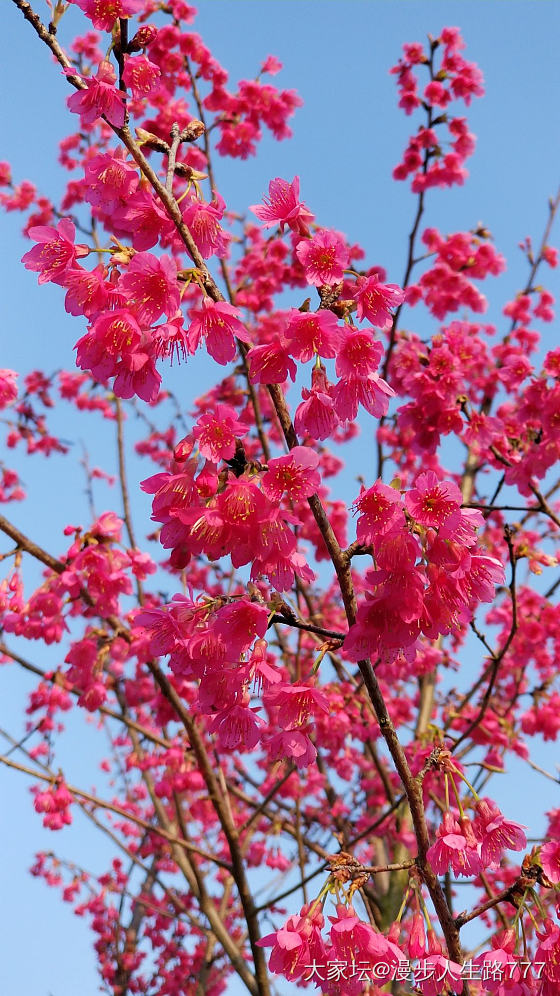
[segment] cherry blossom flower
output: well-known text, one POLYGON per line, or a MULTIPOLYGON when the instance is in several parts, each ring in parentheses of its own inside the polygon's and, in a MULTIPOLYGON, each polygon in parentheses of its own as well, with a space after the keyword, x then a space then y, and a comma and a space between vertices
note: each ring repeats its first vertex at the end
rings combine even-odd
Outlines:
POLYGON ((189 350, 194 353, 203 339, 209 354, 217 362, 225 365, 235 357, 236 353, 235 337, 244 342, 250 342, 249 335, 238 317, 239 313, 233 306, 224 302, 215 302, 210 298, 204 297, 201 309, 193 309, 190 313, 191 323, 188 333, 189 350))
POLYGON ((404 292, 396 284, 385 284, 380 281, 378 276, 373 275, 365 278, 359 278, 356 284, 357 315, 360 321, 365 318, 378 328, 384 330, 390 328, 393 320, 391 310, 397 308, 403 303, 405 296, 404 292))
POLYGON ((67 289, 65 300, 65 310, 70 314, 76 316, 83 315, 88 318, 92 319, 98 316, 107 305, 110 298, 111 289, 105 279, 105 267, 100 263, 93 271, 88 271, 80 267, 74 267, 65 271, 64 278, 64 285, 67 289))
POLYGON ((230 651, 237 657, 248 649, 255 639, 264 637, 268 626, 268 619, 269 615, 267 607, 243 598, 225 605, 212 618, 212 630, 227 643, 230 651))
MULTIPOLYGON (((308 226, 314 221, 314 216, 299 199, 299 177, 296 176, 291 183, 280 178, 276 178, 270 181, 268 198, 264 197, 264 205, 252 205, 250 208, 259 219, 264 222, 264 228, 271 228, 278 224, 282 233, 286 225, 299 235, 304 236, 308 234, 308 226)), ((263 65, 263 72, 272 70, 265 70, 263 65)))
POLYGON ((117 207, 127 203, 132 193, 137 189, 139 180, 137 168, 118 155, 101 154, 93 156, 85 162, 84 175, 85 196, 88 203, 107 212, 117 207))
POLYGON ((447 958, 441 952, 428 954, 414 967, 414 980, 415 984, 424 996, 437 996, 442 993, 448 993, 451 987, 458 989, 462 987, 463 978, 461 965, 447 958))
MULTIPOLYGON (((70 111, 79 115, 81 127, 85 128, 93 123, 103 115, 109 123, 119 128, 123 127, 126 113, 125 94, 115 87, 116 75, 112 65, 106 59, 100 63, 97 75, 93 76, 81 76, 86 87, 69 96, 66 102, 70 111)), ((73 68, 64 72, 75 74, 73 68)))
POLYGON ((342 335, 340 346, 337 353, 336 364, 336 372, 339 377, 366 379, 376 371, 383 355, 383 347, 375 338, 374 334, 369 329, 357 330, 347 328, 342 335))
POLYGON ((302 403, 297 407, 294 418, 294 426, 299 436, 309 436, 317 440, 322 440, 330 437, 340 423, 338 416, 335 411, 331 385, 327 381, 325 370, 322 366, 314 367, 312 371, 312 389, 302 388, 302 403))
POLYGON ((341 421, 353 421, 356 417, 360 403, 375 419, 387 415, 389 400, 395 393, 388 383, 376 374, 370 374, 367 378, 354 376, 341 378, 333 388, 333 398, 336 412, 341 421))
POLYGON ((359 514, 357 526, 357 538, 360 543, 368 544, 374 541, 377 536, 382 535, 404 523, 404 515, 400 493, 395 489, 384 484, 379 479, 370 489, 363 489, 354 504, 355 509, 359 514))
POLYGON ((260 939, 257 944, 262 947, 272 947, 268 967, 271 972, 284 975, 289 981, 298 978, 305 974, 305 969, 312 963, 319 964, 327 960, 327 951, 320 932, 324 922, 320 904, 304 905, 299 916, 291 916, 283 927, 260 939))
POLYGON ((474 824, 475 832, 481 843, 481 856, 484 865, 498 864, 505 848, 518 851, 526 847, 527 842, 523 827, 515 822, 506 819, 497 806, 492 800, 485 798, 477 801, 475 805, 477 817, 474 824))
MULTIPOLYGON (((336 917, 329 917, 331 923, 330 936, 334 957, 339 961, 349 964, 362 962, 370 965, 373 978, 378 978, 384 982, 394 974, 399 964, 406 960, 402 950, 382 934, 375 931, 370 925, 359 920, 352 906, 345 907, 339 904, 336 917)), ((356 988, 352 991, 359 993, 364 985, 355 977, 356 988)))
POLYGON ((259 742, 261 735, 261 729, 264 724, 255 713, 254 709, 249 708, 242 704, 236 703, 217 713, 210 719, 208 726, 209 731, 217 734, 220 747, 229 750, 241 749, 247 751, 253 751, 259 742))
POLYGON ((428 528, 438 528, 441 536, 450 536, 460 521, 460 507, 462 500, 461 493, 458 487, 450 482, 441 482, 432 470, 419 475, 415 482, 415 487, 405 494, 405 505, 410 515, 422 525, 428 528))
POLYGON ((0 408, 4 408, 11 404, 17 397, 17 386, 16 381, 18 376, 17 372, 10 369, 0 369, 0 408))
POLYGON ((349 253, 344 240, 340 234, 332 230, 322 229, 310 239, 301 240, 296 247, 295 254, 304 268, 307 282, 315 286, 331 286, 340 282, 343 278, 345 269, 349 262, 349 253))
POLYGON ((543 933, 538 934, 540 942, 535 952, 534 961, 543 965, 538 992, 538 996, 557 996, 560 980, 560 928, 549 919, 545 924, 543 933))
POLYGON ((183 218, 202 256, 206 259, 214 255, 223 258, 227 255, 231 235, 223 229, 219 223, 223 217, 225 209, 225 203, 220 194, 215 193, 213 201, 209 203, 203 203, 194 198, 186 201, 186 206, 183 211, 183 218))
POLYGON ((279 501, 284 494, 292 501, 298 501, 312 495, 319 487, 321 479, 316 469, 318 464, 319 457, 315 451, 307 447, 297 446, 290 451, 286 456, 274 458, 269 461, 267 472, 262 477, 263 490, 272 501, 279 501))
POLYGON ((193 431, 193 436, 198 442, 199 449, 202 455, 217 464, 221 459, 230 459, 234 456, 236 448, 236 438, 244 436, 248 431, 247 425, 239 421, 235 409, 228 405, 218 404, 213 412, 209 412, 199 417, 193 431))
POLYGON ((555 884, 560 882, 560 841, 548 841, 541 847, 539 861, 545 874, 550 881, 555 884))
POLYGON ((125 60, 125 65, 123 73, 123 80, 126 85, 131 91, 133 97, 139 99, 152 93, 161 75, 160 68, 143 55, 136 56, 127 56, 125 60))
POLYGON ((285 339, 290 345, 290 350, 293 357, 301 362, 306 362, 318 355, 325 358, 332 358, 337 354, 341 333, 338 323, 332 312, 323 309, 316 312, 303 312, 293 309, 290 313, 288 324, 285 333, 285 339))
POLYGON ((295 381, 296 371, 296 366, 287 349, 279 342, 265 344, 252 347, 247 357, 248 361, 250 378, 253 383, 284 383, 288 377, 295 381))
POLYGON ((56 228, 49 226, 39 226, 29 229, 29 236, 38 243, 21 258, 25 268, 39 273, 38 281, 39 285, 50 281, 64 285, 66 273, 73 268, 77 259, 88 255, 89 251, 88 246, 75 244, 75 225, 68 219, 61 219, 56 228))
POLYGON ((169 316, 173 316, 179 307, 180 295, 177 277, 177 264, 168 256, 164 255, 157 257, 148 252, 140 252, 133 257, 119 281, 119 288, 132 306, 140 324, 150 325, 164 313, 169 316))
POLYGON ((69 0, 79 7, 90 20, 95 28, 105 31, 111 31, 117 19, 122 18, 128 18, 138 13, 142 6, 142 0, 69 0))
POLYGON ((437 840, 429 849, 427 853, 427 859, 436 874, 444 874, 451 867, 455 875, 470 877, 476 875, 484 866, 481 856, 481 846, 474 838, 470 843, 466 835, 466 826, 463 830, 450 811, 444 813, 443 820, 437 831, 437 840))
POLYGON ((306 732, 300 729, 295 730, 289 729, 262 739, 263 746, 267 751, 271 760, 291 759, 298 768, 307 768, 316 760, 317 750, 306 732))
POLYGON ((514 930, 508 928, 492 938, 492 948, 477 956, 473 963, 480 969, 484 983, 484 987, 488 992, 502 994, 505 980, 506 982, 505 989, 515 994, 521 991, 514 985, 519 983, 522 977, 522 969, 516 966, 515 950, 517 941, 514 930))
POLYGON ((324 693, 320 689, 300 684, 283 684, 275 686, 267 691, 264 698, 267 708, 273 707, 276 721, 284 730, 296 728, 306 723, 312 713, 319 711, 326 713, 329 711, 328 701, 324 693))

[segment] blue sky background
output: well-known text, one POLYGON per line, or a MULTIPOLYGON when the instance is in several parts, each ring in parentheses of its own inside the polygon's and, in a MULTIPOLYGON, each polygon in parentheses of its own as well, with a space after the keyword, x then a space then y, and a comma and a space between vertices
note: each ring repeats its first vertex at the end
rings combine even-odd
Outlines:
MULTIPOLYGON (((524 281, 526 272, 517 243, 529 233, 537 242, 546 220, 546 202, 558 184, 558 129, 560 4, 522 0, 327 0, 205 0, 194 26, 229 72, 232 80, 254 76, 266 54, 278 55, 285 67, 275 83, 298 90, 305 102, 293 120, 294 139, 279 144, 268 138, 260 145, 258 158, 245 162, 217 160, 218 185, 230 208, 240 211, 260 199, 271 177, 300 175, 302 195, 322 225, 340 229, 366 249, 368 262, 382 264, 396 283, 403 277, 406 238, 416 202, 405 184, 395 184, 390 177, 414 125, 398 108, 394 80, 387 71, 397 61, 403 41, 421 40, 450 23, 461 27, 467 42, 466 57, 478 62, 485 75, 486 96, 466 111, 478 148, 467 164, 470 176, 464 188, 429 193, 425 221, 447 233, 485 222, 508 261, 507 273, 482 287, 493 302, 489 315, 499 321, 501 305, 524 281)), ((36 850, 52 848, 100 873, 112 851, 77 815, 72 829, 56 835, 43 830, 32 812, 28 780, 0 768, 2 805, 0 824, 2 906, 0 910, 0 994, 6 996, 89 996, 99 990, 88 930, 51 888, 29 877, 27 871, 36 850)), ((0 158, 11 160, 15 179, 29 178, 55 198, 65 182, 56 165, 58 140, 76 125, 64 107, 69 90, 57 66, 16 9, 4 1, 0 17, 6 40, 0 72, 2 103, 0 158)), ((53 286, 40 287, 18 261, 28 246, 20 236, 20 215, 12 214, 1 219, 3 349, 1 365, 23 370, 72 366, 72 348, 83 326, 65 314, 61 290, 53 286)), ((21 465, 33 499, 10 512, 17 524, 55 553, 64 549, 63 524, 88 519, 83 477, 60 458, 21 465)), ((558 788, 518 764, 495 792, 507 802, 509 815, 530 825, 535 813, 560 804, 558 788)), ((69 779, 85 787, 100 779, 88 751, 99 735, 85 733, 82 712, 65 737, 69 779)), ((33 681, 10 668, 4 668, 0 725, 21 736, 23 703, 33 681)), ((92 440, 87 418, 82 423, 67 414, 66 434, 77 450, 86 438, 94 462, 111 469, 115 443, 110 426, 97 426, 92 440)), ((209 367, 197 359, 174 374, 185 407, 211 382, 209 367)), ((44 667, 59 663, 57 651, 30 646, 28 656, 44 667)), ((149 502, 139 494, 134 501, 141 535, 149 515, 149 502)), ((139 462, 131 462, 131 491, 152 470, 139 462)), ((558 754, 553 745, 536 759, 553 770, 558 754)), ((119 501, 99 487, 99 511, 119 501)), ((361 457, 368 460, 374 437, 360 439, 361 457)), ((36 10, 47 20, 47 4, 36 0, 36 10)), ((552 325, 547 327, 550 345, 559 344, 552 325)), ((73 9, 72 24, 87 22, 73 9)), ((415 312, 407 321, 414 328, 415 312)))

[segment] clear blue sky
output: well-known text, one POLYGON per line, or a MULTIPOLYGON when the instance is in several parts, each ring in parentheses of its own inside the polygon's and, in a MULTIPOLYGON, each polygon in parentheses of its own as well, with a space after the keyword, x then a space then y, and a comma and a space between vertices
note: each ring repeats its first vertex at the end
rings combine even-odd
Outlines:
MULTIPOLYGON (((259 200, 271 177, 301 175, 302 195, 322 224, 342 230, 366 249, 369 262, 385 265, 392 281, 401 279, 404 263, 404 244, 414 204, 405 184, 394 184, 389 176, 404 147, 411 123, 396 107, 394 82, 387 70, 397 61, 402 43, 437 33, 445 23, 461 26, 467 42, 467 56, 480 64, 486 80, 486 97, 475 101, 467 113, 478 142, 466 186, 450 193, 436 191, 429 197, 426 221, 450 232, 484 221, 508 259, 508 268, 493 296, 501 302, 519 286, 525 273, 516 243, 528 233, 538 238, 544 224, 547 197, 556 190, 559 155, 558 129, 560 4, 521 0, 348 0, 203 0, 195 27, 235 79, 253 76, 265 55, 276 54, 285 65, 277 83, 297 89, 306 102, 294 119, 294 139, 280 144, 266 139, 255 161, 218 163, 218 183, 230 207, 240 210, 259 200)), ((86 857, 91 870, 102 871, 109 851, 80 821, 62 834, 45 833, 32 813, 27 780, 0 769, 2 808, 0 827, 2 904, 0 919, 3 952, 0 961, 0 994, 7 996, 88 996, 98 989, 88 930, 54 892, 26 875, 35 850, 52 847, 71 858, 86 857)), ((72 126, 64 102, 69 90, 59 70, 17 10, 4 0, 0 17, 6 41, 0 73, 3 115, 0 157, 13 162, 15 179, 31 178, 45 193, 58 194, 62 182, 56 166, 57 142, 72 126)), ((26 247, 19 235, 19 216, 2 217, 3 324, 6 331, 1 364, 25 370, 71 365, 72 347, 81 332, 80 323, 64 314, 60 289, 50 286, 40 288, 18 262, 26 247)), ((25 478, 36 497, 15 512, 16 521, 55 552, 62 549, 61 525, 88 518, 80 475, 68 475, 60 458, 25 469, 25 478)), ((31 681, 6 667, 0 724, 20 736, 23 696, 31 681)), ((84 742, 82 717, 65 740, 69 777, 87 786, 98 777, 88 761, 89 734, 84 742)), ((530 784, 525 776, 520 794, 509 798, 508 814, 529 823, 527 799, 533 795, 536 810, 560 804, 550 782, 530 784)), ((209 371, 193 365, 179 374, 185 406, 203 387, 209 371)), ((43 666, 59 662, 56 655, 31 646, 28 654, 43 666)), ((76 447, 88 434, 87 420, 83 428, 70 423, 66 431, 76 447)), ((94 453, 114 446, 108 435, 90 441, 94 453)), ((150 470, 132 465, 132 486, 150 470)), ((137 510, 147 518, 149 504, 138 499, 137 510)), ((47 18, 46 3, 36 0, 36 9, 47 18)), ((554 750, 542 755, 551 767, 555 762, 554 750)))

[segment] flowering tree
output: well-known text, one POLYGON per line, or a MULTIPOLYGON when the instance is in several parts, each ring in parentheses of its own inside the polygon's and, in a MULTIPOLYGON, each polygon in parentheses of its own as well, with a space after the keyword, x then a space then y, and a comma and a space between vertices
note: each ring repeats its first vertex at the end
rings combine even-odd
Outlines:
MULTIPOLYGON (((278 980, 340 996, 411 992, 553 996, 560 982, 560 939, 554 887, 560 883, 560 808, 549 812, 546 844, 529 848, 524 829, 501 812, 491 794, 512 753, 529 759, 531 736, 555 740, 560 729, 555 653, 559 616, 552 600, 559 581, 539 582, 543 568, 554 567, 560 504, 554 468, 560 451, 560 347, 543 354, 536 325, 553 320, 553 297, 540 283, 558 258, 549 240, 558 200, 551 201, 545 231, 536 248, 525 238, 526 274, 496 327, 479 319, 487 304, 477 284, 505 267, 485 228, 443 233, 423 222, 431 188, 463 184, 475 142, 461 108, 483 93, 481 72, 465 58, 459 30, 447 27, 426 43, 407 44, 392 71, 412 133, 393 179, 410 183, 417 202, 400 286, 303 202, 298 178, 271 178, 268 193, 242 217, 229 210, 216 184, 214 159, 254 155, 264 128, 283 140, 299 97, 268 82, 281 65, 268 56, 257 77, 228 90, 228 75, 191 27, 195 12, 184 0, 71 0, 84 14, 84 33, 61 45, 68 3, 57 0, 46 25, 26 0, 13 0, 67 77, 72 131, 61 144, 61 164, 71 174, 60 204, 1 164, 2 205, 23 212, 31 246, 21 261, 77 319, 76 369, 28 373, 0 370, 0 395, 10 446, 47 456, 66 447, 48 425, 53 404, 93 412, 114 426, 119 460, 119 501, 84 527, 69 525, 48 551, 15 525, 23 489, 15 471, 2 464, 2 501, 14 504, 13 520, 1 515, 5 577, 1 584, 2 658, 38 677, 28 705, 28 732, 0 760, 33 778, 34 808, 53 832, 65 828, 78 808, 113 843, 116 858, 101 878, 52 854, 38 854, 33 870, 90 920, 104 992, 115 994, 274 993, 278 980), (57 740, 69 709, 93 718, 110 750, 104 791, 85 791, 57 764, 57 740), (131 414, 145 427, 136 448, 156 470, 141 486, 152 499, 153 528, 134 521, 125 467, 131 414), (216 385, 185 407, 165 385, 170 363, 187 364, 200 349, 216 369, 216 385), (361 424, 375 427, 377 465, 348 499, 341 483, 344 451, 361 424), (46 671, 32 642, 58 647, 58 666, 46 671), (432 321, 428 340, 413 331, 420 308, 432 321), (480 925, 478 951, 461 930, 473 921, 480 925), (471 882, 465 911, 457 883, 471 882)), ((90 481, 107 471, 85 465, 90 481)))

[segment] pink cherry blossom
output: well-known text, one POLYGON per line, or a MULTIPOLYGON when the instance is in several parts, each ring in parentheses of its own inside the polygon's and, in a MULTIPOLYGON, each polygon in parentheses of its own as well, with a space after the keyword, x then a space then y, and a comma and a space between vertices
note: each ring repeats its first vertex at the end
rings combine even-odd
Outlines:
POLYGON ((288 377, 295 381, 296 366, 285 347, 278 341, 269 345, 261 345, 253 346, 248 355, 248 359, 250 378, 254 383, 284 383, 288 377))
POLYGON ((470 842, 458 822, 448 810, 443 816, 443 820, 437 831, 437 841, 428 849, 427 858, 436 874, 443 874, 451 867, 455 875, 470 877, 475 875, 484 867, 481 855, 481 845, 474 840, 470 842))
POLYGON ((298 311, 294 309, 290 314, 288 325, 285 332, 285 337, 290 346, 291 355, 302 362, 306 362, 317 355, 326 358, 333 358, 337 353, 341 332, 335 317, 331 311, 321 310, 314 313, 298 311))
POLYGON ((107 212, 126 203, 133 192, 137 189, 139 180, 137 168, 132 164, 120 157, 108 154, 102 154, 94 156, 87 160, 84 171, 85 193, 87 201, 93 206, 107 212))
POLYGON ((49 226, 39 226, 29 229, 29 236, 38 243, 22 257, 23 264, 28 269, 39 273, 38 283, 42 284, 50 281, 64 285, 66 273, 73 268, 77 259, 88 255, 89 251, 85 245, 75 245, 75 225, 68 219, 61 219, 56 228, 49 226))
POLYGON ((100 30, 109 31, 113 28, 115 21, 119 18, 128 18, 137 13, 141 8, 141 0, 70 0, 70 2, 75 3, 91 20, 94 27, 100 30))
POLYGON ((313 222, 314 217, 304 204, 299 199, 299 177, 296 176, 291 183, 280 178, 276 178, 270 181, 268 198, 264 197, 264 205, 252 205, 250 208, 260 220, 264 222, 264 228, 271 228, 278 224, 281 232, 287 226, 299 235, 304 236, 308 234, 308 226, 313 222))
POLYGON ((296 247, 296 255, 304 269, 307 282, 315 286, 331 286, 343 280, 344 271, 349 262, 349 254, 344 240, 340 234, 334 231, 322 229, 311 238, 301 240, 296 247))
POLYGON ((540 856, 539 860, 545 874, 549 880, 555 884, 560 882, 560 841, 548 841, 540 848, 540 856))
POLYGON ((250 342, 250 337, 239 318, 239 314, 236 308, 224 302, 216 302, 205 296, 200 309, 193 309, 190 313, 191 323, 188 333, 188 341, 191 352, 195 352, 202 340, 211 357, 221 364, 225 364, 231 361, 236 353, 235 337, 244 342, 250 342))
POLYGON ((152 92, 156 86, 161 74, 160 68, 143 55, 126 57, 123 75, 123 80, 126 85, 131 91, 133 97, 137 99, 144 97, 152 92))
POLYGON ((119 288, 133 307, 140 323, 144 325, 150 325, 164 313, 172 317, 178 309, 180 298, 176 263, 169 257, 165 255, 157 257, 148 252, 140 252, 133 257, 119 282, 119 288))
POLYGON ((17 386, 16 382, 18 375, 16 371, 5 369, 0 369, 0 408, 4 408, 11 404, 17 397, 17 386))
MULTIPOLYGON (((99 66, 97 75, 88 77, 82 76, 85 87, 68 97, 66 102, 70 111, 79 115, 81 127, 86 127, 93 124, 99 117, 104 116, 108 122, 118 128, 123 127, 126 113, 125 94, 116 88, 116 74, 111 64, 107 61, 102 61, 99 66)), ((66 72, 74 72, 73 69, 66 72)))
POLYGON ((476 834, 481 843, 481 855, 484 865, 498 863, 505 849, 509 849, 517 851, 524 849, 527 843, 524 827, 512 821, 507 820, 493 801, 485 798, 477 801, 475 806, 477 817, 474 825, 476 834))
POLYGON ((405 495, 405 504, 408 512, 417 522, 426 527, 434 527, 439 529, 441 535, 450 536, 460 521, 460 507, 462 499, 460 490, 456 485, 450 482, 440 482, 434 472, 429 471, 418 476, 415 482, 415 487, 405 495))
POLYGON ((383 356, 383 348, 369 329, 357 330, 347 328, 343 334, 336 360, 336 372, 339 377, 351 378, 352 377, 366 379, 376 371, 383 356))
POLYGON ((391 312, 402 304, 405 296, 403 291, 395 284, 383 284, 375 274, 366 278, 359 278, 356 285, 357 314, 360 321, 365 318, 381 330, 390 328, 393 319, 391 312))
POLYGON ((317 471, 318 459, 318 454, 308 447, 296 446, 286 456, 275 458, 269 461, 268 468, 262 479, 263 490, 272 501, 279 501, 284 494, 291 500, 298 501, 311 495, 317 490, 320 484, 320 476, 317 471))
POLYGON ((231 238, 230 234, 221 227, 220 222, 223 217, 225 209, 225 203, 221 195, 215 194, 213 201, 209 203, 203 203, 193 198, 187 201, 183 213, 183 219, 189 229, 202 256, 206 259, 214 255, 223 258, 227 256, 229 243, 231 238))
POLYGON ((201 455, 217 464, 221 459, 230 459, 234 456, 236 448, 236 438, 244 436, 248 431, 248 426, 238 421, 235 409, 228 405, 217 404, 214 411, 200 416, 193 431, 193 436, 197 440, 201 455))
POLYGON ((392 529, 402 525, 404 517, 400 492, 378 480, 371 488, 362 490, 354 505, 359 516, 357 526, 357 537, 359 542, 367 544, 371 542, 378 536, 386 533, 392 529))

